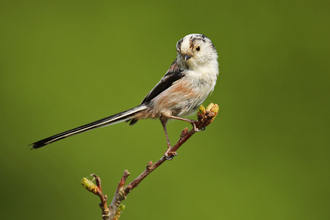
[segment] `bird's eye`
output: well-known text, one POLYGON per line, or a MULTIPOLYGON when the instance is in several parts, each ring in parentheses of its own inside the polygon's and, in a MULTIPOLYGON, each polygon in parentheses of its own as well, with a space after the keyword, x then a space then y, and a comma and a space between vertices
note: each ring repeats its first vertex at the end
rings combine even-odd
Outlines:
POLYGON ((196 49, 198 51, 200 51, 200 46, 197 46, 196 49))

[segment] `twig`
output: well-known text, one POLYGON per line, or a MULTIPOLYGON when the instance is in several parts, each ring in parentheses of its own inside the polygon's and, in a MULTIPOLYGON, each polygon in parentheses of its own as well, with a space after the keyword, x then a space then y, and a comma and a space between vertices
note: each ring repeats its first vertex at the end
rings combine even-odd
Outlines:
POLYGON ((211 103, 206 109, 201 105, 197 113, 198 119, 197 121, 193 122, 194 128, 189 131, 187 127, 181 133, 179 141, 168 151, 167 150, 166 155, 159 159, 156 163, 152 164, 152 160, 148 163, 145 170, 135 179, 125 187, 125 183, 127 178, 130 174, 126 169, 117 187, 115 194, 111 203, 108 207, 107 202, 107 196, 103 194, 101 186, 101 179, 95 174, 90 175, 94 177, 92 181, 84 177, 81 183, 84 187, 89 191, 100 197, 101 201, 100 206, 102 210, 102 218, 105 220, 117 220, 125 206, 121 205, 121 201, 127 198, 127 196, 133 189, 139 185, 141 181, 145 178, 153 171, 167 160, 171 160, 175 156, 177 155, 176 151, 194 134, 198 131, 204 130, 206 126, 212 123, 217 114, 219 109, 218 105, 211 103), (96 185, 92 182, 95 178, 96 184, 96 185))

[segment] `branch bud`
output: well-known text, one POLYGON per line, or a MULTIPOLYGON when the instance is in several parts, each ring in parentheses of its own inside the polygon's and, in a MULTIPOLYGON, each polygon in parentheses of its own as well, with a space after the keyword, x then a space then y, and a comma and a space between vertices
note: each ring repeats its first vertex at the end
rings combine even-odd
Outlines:
POLYGON ((146 169, 150 170, 153 164, 152 161, 149 161, 146 167, 146 169))
POLYGON ((200 106, 197 113, 198 120, 200 120, 204 118, 205 116, 206 111, 204 106, 202 105, 200 105, 200 106))
POLYGON ((124 204, 120 204, 117 210, 114 218, 112 219, 114 220, 118 220, 121 214, 125 208, 125 205, 124 204))
POLYGON ((203 125, 204 127, 207 126, 212 123, 217 115, 219 110, 219 106, 216 104, 211 103, 207 108, 206 111, 206 115, 207 119, 203 125))
POLYGON ((84 188, 93 193, 96 195, 98 194, 98 188, 92 181, 87 179, 88 178, 84 178, 81 180, 81 184, 85 187, 84 188))
POLYGON ((184 128, 180 136, 180 139, 184 137, 189 133, 189 129, 187 127, 185 128, 184 128))

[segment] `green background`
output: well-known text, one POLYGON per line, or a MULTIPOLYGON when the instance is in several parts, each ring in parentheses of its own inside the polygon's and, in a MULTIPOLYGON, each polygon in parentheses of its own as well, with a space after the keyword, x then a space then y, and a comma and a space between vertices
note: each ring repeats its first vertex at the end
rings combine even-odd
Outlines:
MULTIPOLYGON (((297 219, 330 219, 330 143, 329 115, 330 1, 166 1, 162 2, 150 1, 121 2, 103 1, 58 1, 0 1, 0 71, 1 95, 0 151, 1 179, 0 187, 1 203, 1 219, 101 219, 98 198, 85 190, 80 184, 81 178, 95 172, 102 178, 104 191, 111 198, 124 170, 130 170, 129 182, 139 175, 150 160, 157 161, 167 147, 160 123, 156 120, 144 120, 131 127, 124 123, 90 132, 57 142, 44 148, 31 151, 27 145, 40 139, 136 106, 165 73, 176 56, 175 43, 189 33, 203 33, 211 39, 219 53, 220 73, 215 91, 203 104, 218 103, 221 110, 214 123, 203 132, 197 133, 178 152, 178 157, 164 164, 139 185, 124 202, 126 208, 121 219, 297 219)), ((186 123, 174 121, 168 127, 170 139, 175 143, 186 123)))

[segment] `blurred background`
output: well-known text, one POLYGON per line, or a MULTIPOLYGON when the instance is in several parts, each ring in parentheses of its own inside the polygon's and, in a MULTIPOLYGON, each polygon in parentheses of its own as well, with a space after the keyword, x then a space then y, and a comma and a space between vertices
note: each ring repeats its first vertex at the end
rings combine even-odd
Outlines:
MULTIPOLYGON (((80 179, 94 173, 102 178, 103 190, 111 199, 125 168, 131 172, 128 183, 139 175, 150 160, 157 162, 167 147, 160 122, 156 120, 144 120, 131 127, 124 123, 92 131, 60 141, 32 152, 28 144, 58 133, 136 106, 165 73, 176 56, 175 43, 189 33, 202 33, 210 38, 218 50, 220 73, 215 91, 203 104, 216 103, 220 106, 219 116, 205 131, 198 133, 182 146, 174 160, 163 165, 140 184, 123 203, 127 206, 120 219, 289 219, 330 219, 329 97, 330 1, 168 1, 164 2, 146 1, 127 2, 99 1, 0 1, 0 45, 1 121, 0 125, 1 219, 100 219, 99 198, 86 191, 80 184, 80 179)), ((171 142, 176 143, 183 128, 191 125, 178 121, 169 123, 168 129, 171 142)))

